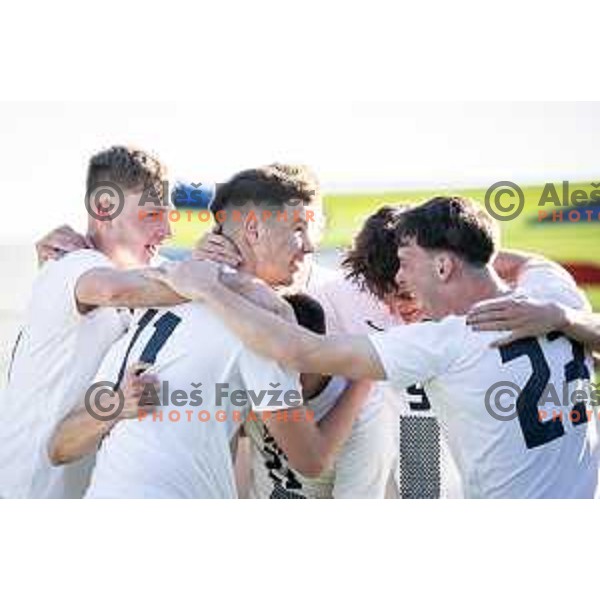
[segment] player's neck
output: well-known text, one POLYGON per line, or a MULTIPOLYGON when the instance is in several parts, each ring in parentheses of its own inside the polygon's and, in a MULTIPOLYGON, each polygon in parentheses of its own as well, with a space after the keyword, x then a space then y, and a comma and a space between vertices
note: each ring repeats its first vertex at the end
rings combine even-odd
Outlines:
POLYGON ((452 309, 450 314, 463 315, 467 314, 473 305, 481 301, 491 299, 505 294, 509 291, 509 287, 503 282, 493 268, 489 266, 473 272, 466 273, 460 282, 456 283, 455 289, 449 304, 452 309))
POLYGON ((99 233, 88 228, 87 236, 86 236, 89 243, 92 248, 108 256, 109 256, 105 249, 100 235, 97 234, 99 233))
POLYGON ((223 231, 222 235, 232 243, 236 248, 242 261, 235 267, 238 271, 254 277, 257 273, 257 266, 255 257, 250 247, 246 244, 244 240, 237 235, 236 232, 229 232, 223 231))
POLYGON ((242 273, 255 277, 257 275, 256 270, 256 266, 254 262, 247 257, 245 257, 242 252, 242 262, 238 265, 237 270, 242 273))

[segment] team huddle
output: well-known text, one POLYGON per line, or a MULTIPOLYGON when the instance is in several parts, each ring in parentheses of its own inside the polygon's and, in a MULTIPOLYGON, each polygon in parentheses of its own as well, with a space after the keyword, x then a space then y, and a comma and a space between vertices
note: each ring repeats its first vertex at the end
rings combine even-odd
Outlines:
POLYGON ((337 271, 313 263, 324 220, 319 182, 307 167, 278 163, 239 172, 217 188, 209 207, 216 223, 212 232, 199 238, 190 259, 169 262, 157 253, 170 234, 169 199, 164 197, 166 170, 159 160, 140 150, 115 146, 92 157, 87 172, 86 199, 106 181, 122 190, 122 210, 112 218, 89 216, 86 236, 61 226, 37 244, 40 263, 24 323, 13 352, 6 389, 0 395, 0 498, 236 498, 240 479, 248 480, 246 493, 253 498, 595 498, 599 465, 597 403, 592 352, 599 349, 598 321, 572 277, 558 265, 543 258, 500 249, 496 224, 473 200, 443 195, 418 204, 383 207, 366 219, 337 271), (512 402, 489 394, 501 384, 513 391, 512 402), (567 399, 557 404, 556 389, 567 399))

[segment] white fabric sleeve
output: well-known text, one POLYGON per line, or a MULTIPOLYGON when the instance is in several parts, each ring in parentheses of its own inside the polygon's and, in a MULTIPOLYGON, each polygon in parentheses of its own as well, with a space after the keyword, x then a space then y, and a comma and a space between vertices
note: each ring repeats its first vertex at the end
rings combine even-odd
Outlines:
POLYGON ((534 299, 561 303, 571 308, 581 310, 591 310, 590 304, 584 294, 578 287, 574 279, 565 269, 554 263, 540 261, 528 266, 519 277, 517 283, 517 290, 524 293, 534 299))
POLYGON ((305 402, 307 408, 313 411, 315 420, 318 422, 324 418, 333 408, 351 383, 345 378, 341 376, 332 376, 330 380, 320 394, 310 399, 305 402))
POLYGON ((238 362, 241 376, 245 386, 252 410, 256 412, 284 410, 301 406, 303 403, 298 374, 282 367, 274 361, 262 357, 245 347, 241 352, 238 362))
POLYGON ((50 262, 45 266, 46 272, 40 280, 40 285, 33 291, 42 297, 36 300, 36 304, 46 306, 53 316, 53 321, 58 322, 57 313, 62 317, 59 321, 75 321, 83 317, 78 309, 75 293, 76 286, 80 277, 88 271, 94 268, 114 268, 114 266, 106 256, 95 250, 79 250, 68 254, 59 260, 50 262))
POLYGON ((388 380, 404 388, 418 382, 424 383, 448 370, 464 345, 464 340, 468 330, 464 317, 450 316, 438 322, 428 322, 398 326, 384 332, 371 334, 369 338, 380 359, 388 380))

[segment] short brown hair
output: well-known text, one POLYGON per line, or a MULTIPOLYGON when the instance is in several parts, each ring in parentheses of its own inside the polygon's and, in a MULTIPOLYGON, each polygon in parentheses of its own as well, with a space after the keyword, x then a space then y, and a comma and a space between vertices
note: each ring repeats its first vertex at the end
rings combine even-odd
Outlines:
POLYGON ((303 165, 290 165, 278 163, 274 163, 267 166, 243 171, 236 174, 227 182, 218 186, 215 197, 210 207, 214 215, 218 212, 235 206, 240 207, 249 202, 276 207, 280 207, 293 200, 298 199, 305 205, 312 204, 320 198, 319 183, 312 171, 303 165))
POLYGON ((497 226, 487 213, 473 200, 458 196, 437 196, 403 213, 396 228, 396 242, 401 246, 413 241, 419 246, 426 249, 451 251, 472 266, 482 267, 488 264, 496 249, 498 241, 498 231, 497 226))
POLYGON ((354 239, 352 247, 345 255, 341 265, 347 274, 347 278, 354 282, 362 289, 366 289, 379 299, 383 299, 386 295, 397 291, 395 276, 399 267, 399 262, 397 254, 396 227, 401 214, 408 209, 410 205, 401 206, 384 206, 367 218, 362 228, 354 239))
POLYGON ((138 149, 122 146, 113 146, 94 155, 90 160, 88 167, 86 185, 86 193, 89 194, 97 187, 100 182, 107 181, 118 185, 126 189, 140 189, 154 191, 159 198, 163 198, 163 182, 166 176, 166 170, 164 166, 159 160, 148 153, 138 149))

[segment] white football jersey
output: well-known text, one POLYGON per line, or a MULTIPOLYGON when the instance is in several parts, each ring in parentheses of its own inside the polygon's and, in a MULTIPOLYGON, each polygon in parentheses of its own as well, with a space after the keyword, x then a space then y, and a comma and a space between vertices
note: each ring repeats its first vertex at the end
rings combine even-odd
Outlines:
MULTIPOLYGON (((318 477, 312 478, 304 477, 290 466, 286 455, 280 448, 264 423, 259 421, 245 423, 245 430, 251 442, 250 448, 252 465, 250 487, 251 498, 272 499, 333 498, 335 469, 331 469, 318 477)), ((315 422, 319 421, 332 409, 339 397, 347 388, 347 381, 342 377, 334 376, 320 394, 306 402, 307 409, 313 411, 315 422)))
MULTIPOLYGON (((375 386, 355 421, 351 435, 341 450, 336 461, 333 496, 337 498, 383 498, 396 451, 394 444, 395 437, 388 426, 389 417, 379 385, 375 386)), ((397 324, 397 320, 391 316, 385 307, 370 294, 345 278, 342 271, 325 268, 317 264, 312 264, 305 291, 321 303, 326 315, 327 333, 368 334, 397 324)))
POLYGON ((348 333, 357 334, 368 334, 375 330, 392 326, 398 323, 396 319, 392 317, 383 304, 368 292, 360 289, 357 285, 345 278, 341 270, 332 270, 315 264, 311 266, 310 276, 306 285, 306 293, 312 296, 320 302, 325 312, 328 334, 348 333))
MULTIPOLYGON (((588 386, 594 376, 591 361, 581 345, 557 333, 541 337, 521 340, 499 349, 489 348, 493 340, 506 336, 506 332, 476 333, 466 325, 465 316, 451 316, 439 321, 398 327, 370 337, 390 381, 404 387, 420 380, 435 413, 448 434, 449 445, 459 470, 465 495, 477 498, 512 497, 516 498, 545 497, 567 498, 592 497, 596 488, 598 467, 595 452, 597 444, 596 419, 588 416, 585 406, 570 401, 562 408, 563 420, 541 414, 549 384, 561 393, 564 385, 570 391, 588 386)), ((586 306, 573 281, 564 271, 541 264, 538 268, 529 269, 520 283, 524 292, 538 298, 558 301, 579 309, 586 306)))
POLYGON ((127 365, 140 360, 154 365, 147 372, 155 373, 161 382, 160 407, 142 420, 137 418, 119 421, 103 441, 97 454, 92 480, 86 498, 235 498, 236 494, 229 442, 251 409, 256 413, 277 411, 302 404, 296 375, 253 353, 205 306, 194 302, 161 310, 151 309, 142 313, 127 335, 110 349, 95 380, 119 383, 127 365))
POLYGON ((110 308, 98 308, 84 315, 80 314, 76 305, 75 288, 78 279, 92 268, 115 268, 106 256, 95 250, 81 250, 70 253, 59 260, 47 262, 36 277, 22 330, 18 339, 9 373, 8 384, 0 399, 0 496, 11 498, 66 498, 81 497, 85 490, 91 466, 89 458, 64 466, 52 466, 48 457, 47 446, 56 425, 75 406, 80 402, 93 379, 104 355, 110 347, 124 332, 129 321, 129 312, 110 308))
MULTIPOLYGON (((367 485, 367 481, 382 482, 377 475, 389 463, 396 484, 398 496, 404 498, 460 497, 462 494, 443 433, 430 408, 422 408, 426 401, 414 385, 404 389, 394 386, 377 384, 370 399, 359 415, 350 439, 339 457, 336 497, 379 497, 367 485), (370 469, 370 476, 365 476, 365 469, 370 469), (411 392, 415 388, 416 398, 411 392)), ((328 333, 370 334, 376 331, 384 331, 399 325, 399 318, 392 316, 382 303, 368 292, 360 289, 340 273, 313 264, 307 286, 307 292, 319 300, 325 310, 328 333)), ((383 485, 376 484, 382 491, 383 485)))
MULTIPOLYGON (((327 499, 382 498, 385 485, 393 459, 392 436, 381 435, 387 427, 385 412, 380 412, 372 418, 364 422, 355 421, 352 432, 340 450, 332 467, 318 477, 310 478, 304 476, 291 467, 286 455, 280 448, 264 423, 259 422, 245 423, 245 429, 251 443, 252 468, 250 486, 250 497, 265 499, 327 499)), ((334 376, 320 394, 305 402, 308 409, 314 411, 314 418, 317 423, 326 416, 350 384, 344 377, 334 376)))
POLYGON ((388 420, 395 442, 396 454, 393 471, 396 497, 404 499, 447 499, 464 497, 459 474, 448 446, 447 433, 436 417, 426 393, 422 385, 416 384, 401 389, 388 381, 381 386, 389 416, 388 420))

